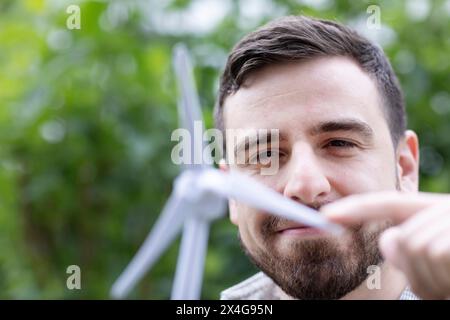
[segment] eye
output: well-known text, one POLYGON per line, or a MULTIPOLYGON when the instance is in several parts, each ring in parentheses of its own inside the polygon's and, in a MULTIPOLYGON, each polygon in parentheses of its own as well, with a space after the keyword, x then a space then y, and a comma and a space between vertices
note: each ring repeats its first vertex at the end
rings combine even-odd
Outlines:
POLYGON ((275 158, 280 156, 280 154, 278 151, 269 149, 271 150, 265 150, 260 152, 254 156, 249 159, 249 164, 254 165, 269 165, 275 158))
POLYGON ((267 151, 262 152, 257 155, 258 161, 259 162, 263 161, 267 161, 267 159, 271 158, 276 154, 275 152, 271 150, 267 150, 267 151))
POLYGON ((267 165, 271 163, 276 157, 279 157, 279 152, 274 150, 266 150, 257 154, 257 163, 261 165, 267 165))
POLYGON ((349 141, 343 140, 332 140, 327 143, 326 147, 341 148, 352 148, 358 146, 354 143, 349 141))

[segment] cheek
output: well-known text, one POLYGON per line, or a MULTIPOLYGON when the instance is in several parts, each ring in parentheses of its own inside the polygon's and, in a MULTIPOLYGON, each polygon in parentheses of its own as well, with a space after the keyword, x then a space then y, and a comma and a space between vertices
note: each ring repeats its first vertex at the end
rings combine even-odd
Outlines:
POLYGON ((255 210, 249 207, 235 202, 231 203, 230 200, 230 215, 237 216, 237 226, 238 226, 241 239, 245 246, 252 252, 262 241, 261 235, 259 231, 262 220, 262 215, 255 210))
POLYGON ((357 161, 346 163, 334 164, 329 167, 328 176, 333 189, 342 196, 350 195, 351 194, 385 190, 392 190, 396 188, 396 177, 394 161, 387 161, 390 159, 378 159, 373 157, 373 158, 362 161, 357 161))

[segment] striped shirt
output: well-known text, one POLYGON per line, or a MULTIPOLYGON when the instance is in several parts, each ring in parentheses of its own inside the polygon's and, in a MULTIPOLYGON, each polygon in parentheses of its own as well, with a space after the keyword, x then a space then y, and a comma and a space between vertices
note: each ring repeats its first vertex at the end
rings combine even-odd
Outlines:
MULTIPOLYGON (((220 296, 221 300, 279 300, 285 298, 286 294, 266 275, 262 272, 260 272, 255 275, 234 286, 223 291, 220 296)), ((399 300, 420 300, 408 287, 400 294, 399 300)))

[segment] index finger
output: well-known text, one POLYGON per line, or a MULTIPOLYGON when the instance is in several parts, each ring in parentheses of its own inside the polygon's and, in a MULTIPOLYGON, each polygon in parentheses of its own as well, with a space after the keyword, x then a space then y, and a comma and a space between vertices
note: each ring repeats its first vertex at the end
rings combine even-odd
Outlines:
POLYGON ((338 223, 351 225, 374 220, 390 219, 395 224, 401 223, 413 215, 427 207, 446 201, 450 201, 450 195, 446 194, 426 193, 410 193, 394 191, 378 192, 352 195, 322 207, 321 210, 330 221, 338 223))

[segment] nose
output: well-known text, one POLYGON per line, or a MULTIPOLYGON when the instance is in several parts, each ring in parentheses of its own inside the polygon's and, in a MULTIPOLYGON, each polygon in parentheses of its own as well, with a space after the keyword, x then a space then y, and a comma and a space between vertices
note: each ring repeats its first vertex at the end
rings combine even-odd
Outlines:
POLYGON ((305 144, 297 146, 293 149, 287 169, 287 181, 284 188, 283 195, 306 205, 313 205, 326 197, 331 192, 331 186, 315 154, 311 147, 305 144))

